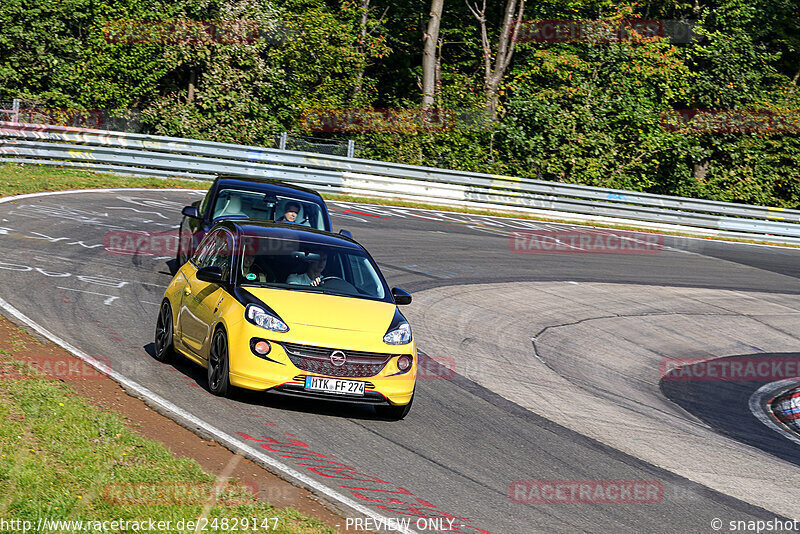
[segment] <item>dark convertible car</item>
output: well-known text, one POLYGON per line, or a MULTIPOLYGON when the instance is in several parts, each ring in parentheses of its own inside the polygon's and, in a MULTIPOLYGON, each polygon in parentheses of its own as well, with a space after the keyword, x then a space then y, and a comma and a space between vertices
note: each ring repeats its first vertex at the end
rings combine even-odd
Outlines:
POLYGON ((212 226, 220 220, 233 219, 254 219, 272 222, 282 222, 291 223, 331 232, 331 221, 325 202, 319 194, 312 190, 283 182, 264 178, 221 176, 216 179, 203 200, 183 208, 183 218, 180 226, 177 256, 178 268, 192 256, 197 246, 212 226))

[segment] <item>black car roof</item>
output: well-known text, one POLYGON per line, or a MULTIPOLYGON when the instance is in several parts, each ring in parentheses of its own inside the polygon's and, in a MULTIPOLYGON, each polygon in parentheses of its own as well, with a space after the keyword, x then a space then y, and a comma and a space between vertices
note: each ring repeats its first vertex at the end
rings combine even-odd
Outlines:
POLYGON ((362 250, 364 248, 354 240, 342 235, 291 223, 274 223, 251 219, 220 220, 215 226, 224 226, 236 234, 257 237, 267 237, 279 239, 286 239, 362 250))
POLYGON ((216 180, 220 188, 237 188, 254 191, 263 192, 270 192, 285 196, 289 196, 303 200, 307 200, 318 203, 322 200, 321 194, 311 189, 277 180, 260 177, 241 177, 221 175, 216 180))

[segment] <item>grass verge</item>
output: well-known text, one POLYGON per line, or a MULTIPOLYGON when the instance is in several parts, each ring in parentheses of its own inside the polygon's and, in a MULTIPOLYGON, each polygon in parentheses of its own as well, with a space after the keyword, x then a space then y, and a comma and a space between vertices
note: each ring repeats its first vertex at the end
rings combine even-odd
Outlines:
POLYGON ((146 188, 187 188, 194 189, 207 187, 207 183, 181 179, 168 179, 129 177, 76 169, 63 169, 59 168, 33 165, 6 164, 0 166, 0 196, 6 196, 46 191, 115 187, 146 188))
MULTIPOLYGON (((194 532, 188 523, 204 516, 205 532, 231 532, 237 530, 284 533, 329 534, 335 532, 318 521, 289 508, 278 509, 258 500, 255 489, 236 481, 219 482, 192 460, 174 457, 162 444, 142 437, 127 427, 122 416, 114 411, 104 411, 87 403, 66 384, 45 374, 49 358, 34 359, 38 366, 14 357, 14 348, 7 346, 11 350, 0 350, 0 518, 6 520, 29 521, 32 529, 40 525, 39 520, 70 521, 74 523, 49 524, 42 532, 123 531, 194 532), (127 528, 121 525, 114 528, 110 521, 128 521, 127 528), (158 524, 158 528, 133 526, 144 521, 149 525, 158 524)), ((8 529, 0 523, 0 531, 22 530, 22 522, 8 529)))

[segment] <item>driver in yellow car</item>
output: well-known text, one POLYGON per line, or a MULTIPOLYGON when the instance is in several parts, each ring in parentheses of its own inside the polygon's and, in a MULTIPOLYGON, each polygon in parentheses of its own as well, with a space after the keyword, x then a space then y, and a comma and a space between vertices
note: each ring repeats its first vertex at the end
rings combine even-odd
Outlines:
POLYGON ((310 261, 306 272, 298 274, 290 274, 287 278, 287 283, 290 284, 305 285, 318 286, 322 280, 322 272, 325 268, 327 260, 327 255, 321 252, 319 261, 310 261))

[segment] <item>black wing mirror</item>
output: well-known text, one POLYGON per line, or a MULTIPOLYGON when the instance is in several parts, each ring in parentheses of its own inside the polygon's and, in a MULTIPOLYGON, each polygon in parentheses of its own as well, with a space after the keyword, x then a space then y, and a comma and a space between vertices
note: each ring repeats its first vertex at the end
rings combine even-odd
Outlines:
POLYGON ((400 288, 392 288, 391 292, 397 305, 406 305, 412 303, 412 298, 411 294, 404 290, 400 288))
POLYGON ((182 209, 182 214, 185 216, 196 219, 201 219, 198 208, 195 206, 187 206, 182 209))
POLYGON ((208 267, 203 267, 197 271, 196 276, 199 280, 211 283, 219 283, 223 282, 223 273, 221 268, 217 266, 210 266, 208 267))

